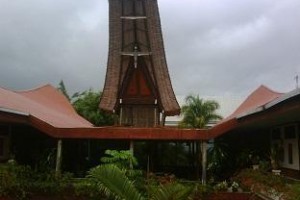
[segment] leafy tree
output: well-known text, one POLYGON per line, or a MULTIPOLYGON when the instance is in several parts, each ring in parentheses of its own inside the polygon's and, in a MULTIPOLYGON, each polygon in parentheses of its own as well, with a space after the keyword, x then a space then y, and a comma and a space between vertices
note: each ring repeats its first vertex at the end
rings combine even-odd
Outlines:
POLYGON ((71 99, 68 93, 64 83, 62 79, 59 83, 58 88, 57 86, 57 90, 61 92, 70 102, 71 100, 71 99))
POLYGON ((219 120, 223 118, 220 115, 216 114, 216 110, 220 108, 219 103, 213 100, 208 100, 206 101, 202 99, 197 95, 197 96, 190 95, 185 98, 186 103, 182 108, 183 119, 180 123, 181 128, 182 127, 197 128, 205 128, 205 127, 210 121, 215 120, 219 120))
POLYGON ((114 116, 103 111, 99 109, 99 107, 101 92, 94 92, 93 90, 89 89, 90 90, 80 93, 75 93, 72 97, 73 102, 73 106, 79 115, 80 115, 92 123, 97 126, 109 125, 113 125, 114 123, 114 116))

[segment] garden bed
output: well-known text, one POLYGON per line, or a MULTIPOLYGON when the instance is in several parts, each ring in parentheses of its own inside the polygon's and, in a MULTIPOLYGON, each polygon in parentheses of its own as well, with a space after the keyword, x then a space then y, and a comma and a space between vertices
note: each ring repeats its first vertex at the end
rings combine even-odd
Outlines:
MULTIPOLYGON (((260 200, 262 199, 258 197, 253 194, 249 193, 233 193, 223 192, 220 192, 211 194, 206 198, 204 199, 209 200, 260 200)), ((30 197, 30 200, 87 200, 90 198, 84 197, 79 197, 74 195, 56 196, 36 195, 34 195, 30 197)), ((0 197, 0 200, 15 200, 11 198, 10 198, 0 197)))
POLYGON ((215 193, 212 193, 212 194, 208 196, 206 200, 262 200, 261 198, 256 195, 252 193, 245 192, 239 193, 241 192, 219 192, 215 193))

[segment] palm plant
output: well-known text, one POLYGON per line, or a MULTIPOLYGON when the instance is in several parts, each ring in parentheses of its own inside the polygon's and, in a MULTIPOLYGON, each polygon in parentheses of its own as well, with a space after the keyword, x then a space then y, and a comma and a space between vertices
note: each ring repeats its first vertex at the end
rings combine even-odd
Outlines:
MULTIPOLYGON (((204 100, 199 97, 199 95, 196 96, 190 95, 185 98, 186 104, 180 109, 182 110, 183 118, 179 125, 179 126, 187 128, 197 128, 201 129, 206 127, 208 123, 214 120, 219 120, 223 118, 220 115, 216 114, 216 110, 220 108, 219 103, 213 100, 204 100)), ((206 165, 206 164, 200 156, 199 155, 199 160, 198 164, 202 162, 202 183, 206 183, 206 170, 204 165, 206 165)), ((200 149, 200 145, 198 142, 197 146, 198 156, 200 149)), ((196 175, 198 178, 199 174, 197 169, 196 175)), ((203 153, 205 152, 204 150, 203 153)))
POLYGON ((106 165, 101 165, 94 168, 89 171, 88 179, 89 177, 92 182, 96 184, 96 185, 99 190, 104 192, 106 196, 113 197, 114 199, 137 200, 142 200, 144 199, 142 195, 140 193, 135 187, 133 182, 128 179, 128 178, 122 170, 115 165, 111 164, 104 164, 106 165))
POLYGON ((196 96, 190 95, 185 98, 186 103, 182 108, 183 119, 180 123, 181 128, 182 127, 195 128, 205 128, 206 125, 210 122, 214 120, 219 120, 223 118, 220 115, 216 114, 216 110, 220 108, 219 103, 213 100, 206 100, 206 101, 200 98, 199 99, 199 95, 196 96))
POLYGON ((181 184, 173 182, 165 185, 161 185, 158 187, 150 187, 150 191, 149 189, 150 195, 150 199, 153 200, 187 200, 191 198, 191 193, 193 192, 194 188, 194 187, 189 186, 185 186, 181 184))
MULTIPOLYGON (((107 196, 117 200, 121 199, 124 200, 141 200, 148 199, 143 196, 141 192, 136 189, 134 182, 130 180, 120 168, 113 164, 105 164, 94 168, 89 171, 88 178, 97 188, 101 191, 107 196)), ((175 182, 170 183, 165 185, 153 185, 149 187, 148 194, 149 199, 154 200, 174 200, 172 199, 180 200, 184 200, 189 199, 191 195, 195 188, 190 186, 185 186, 175 182)))

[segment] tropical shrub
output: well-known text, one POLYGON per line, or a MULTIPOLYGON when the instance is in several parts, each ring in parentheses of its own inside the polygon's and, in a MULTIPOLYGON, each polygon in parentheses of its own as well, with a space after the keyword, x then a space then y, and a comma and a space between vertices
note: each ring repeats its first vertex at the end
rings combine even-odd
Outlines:
POLYGON ((172 182, 167 184, 156 186, 150 186, 149 189, 149 196, 151 200, 187 200, 192 198, 192 194, 194 190, 194 187, 192 186, 187 186, 176 182, 172 182))
POLYGON ((206 197, 210 195, 214 190, 214 188, 209 184, 205 184, 205 185, 197 183, 196 185, 195 183, 195 189, 193 195, 194 199, 206 199, 206 197))
POLYGON ((115 150, 106 150, 105 152, 106 156, 102 157, 101 160, 104 164, 113 164, 117 166, 120 169, 125 172, 125 174, 128 178, 133 180, 138 179, 141 177, 142 173, 142 171, 133 168, 138 166, 138 162, 136 158, 133 156, 131 151, 127 150, 119 150, 121 151, 115 150))
POLYGON ((116 165, 110 164, 104 164, 106 165, 101 165, 94 168, 90 170, 87 177, 88 177, 92 184, 96 185, 99 191, 103 192, 103 193, 109 197, 113 197, 114 199, 137 200, 142 200, 144 199, 142 195, 138 192, 134 185, 132 181, 130 181, 123 171, 118 167, 116 165))
POLYGON ((64 191, 71 187, 71 181, 72 175, 67 173, 63 174, 59 177, 55 175, 54 171, 46 171, 42 173, 31 169, 29 166, 25 166, 19 165, 14 162, 10 163, 2 164, 0 166, 0 197, 10 197, 14 199, 25 199, 34 194, 45 194, 49 195, 53 194, 53 195, 64 191))
POLYGON ((280 198, 284 199, 288 199, 292 200, 296 199, 300 199, 300 187, 299 183, 295 182, 292 181, 280 176, 275 175, 271 173, 267 173, 259 170, 245 169, 235 176, 234 179, 241 183, 241 186, 243 186, 245 190, 251 190, 252 192, 261 193, 270 197, 280 199, 280 198))
POLYGON ((32 174, 29 166, 20 166, 15 163, 16 162, 10 162, 12 163, 2 164, 0 166, 0 197, 9 196, 10 196, 16 199, 25 199, 28 195, 28 191, 29 187, 28 182, 32 174))

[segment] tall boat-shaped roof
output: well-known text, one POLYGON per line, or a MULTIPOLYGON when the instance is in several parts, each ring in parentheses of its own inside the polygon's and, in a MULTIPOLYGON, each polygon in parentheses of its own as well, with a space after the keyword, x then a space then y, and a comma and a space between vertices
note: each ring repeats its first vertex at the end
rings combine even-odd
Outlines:
POLYGON ((157 0, 109 0, 109 51, 105 83, 99 107, 104 110, 112 112, 117 109, 122 98, 122 91, 126 90, 129 81, 132 68, 142 68, 142 73, 146 82, 147 87, 149 87, 161 111, 166 115, 178 115, 180 112, 180 108, 176 99, 171 83, 166 60, 164 47, 160 20, 157 0))

